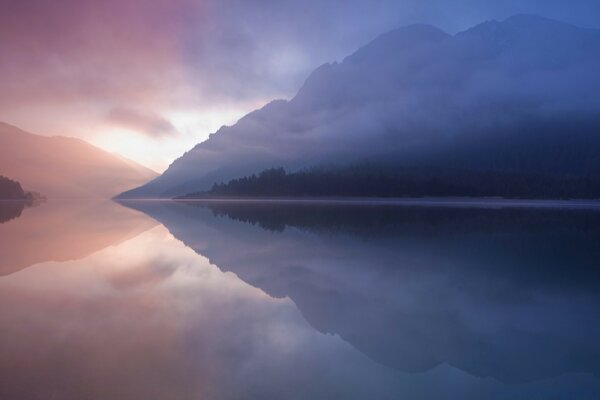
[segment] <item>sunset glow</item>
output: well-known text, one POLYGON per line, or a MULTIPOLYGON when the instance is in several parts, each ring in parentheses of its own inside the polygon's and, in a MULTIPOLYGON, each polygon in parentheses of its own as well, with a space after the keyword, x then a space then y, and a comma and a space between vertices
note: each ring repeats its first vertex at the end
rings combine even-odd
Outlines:
POLYGON ((247 110, 234 109, 218 110, 207 109, 196 111, 167 112, 163 114, 171 121, 177 132, 172 136, 149 137, 143 133, 131 128, 113 126, 109 124, 103 124, 90 130, 88 140, 92 143, 111 152, 118 153, 149 167, 158 172, 163 172, 174 159, 193 147, 198 143, 206 139, 210 133, 215 132, 223 125, 230 125, 234 123, 245 114, 247 110))
POLYGON ((42 0, 4 2, 0 16, 0 85, 3 95, 0 101, 0 119, 33 133, 79 137, 159 171, 164 170, 169 163, 223 125, 232 124, 241 116, 277 98, 291 98, 311 71, 324 62, 340 59, 381 32, 415 22, 433 23, 453 33, 487 18, 503 18, 515 12, 539 12, 551 17, 560 17, 585 26, 597 25, 593 11, 599 11, 597 3, 581 1, 570 4, 568 14, 557 1, 522 5, 518 2, 469 7, 469 14, 457 15, 450 3, 435 1, 428 7, 416 0, 369 2, 283 2, 265 7, 262 1, 236 2, 181 0, 158 0, 153 2, 68 0, 58 3, 42 0), (109 117, 122 108, 139 116, 135 122, 109 117), (170 124, 177 129, 163 134, 160 130, 170 124))
POLYGON ((600 0, 0 0, 0 400, 526 400, 600 400, 600 35, 600 0))

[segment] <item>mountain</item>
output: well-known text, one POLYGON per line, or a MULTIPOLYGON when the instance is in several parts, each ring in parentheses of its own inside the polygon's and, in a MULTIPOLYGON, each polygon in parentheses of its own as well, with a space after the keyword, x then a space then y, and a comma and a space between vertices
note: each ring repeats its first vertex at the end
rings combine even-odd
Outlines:
POLYGON ((479 173, 497 173, 594 178, 600 175, 600 79, 600 32, 530 15, 518 15, 503 21, 488 21, 456 35, 449 35, 432 26, 418 25, 401 28, 381 36, 338 63, 326 64, 315 70, 292 99, 275 101, 245 116, 233 126, 224 127, 178 159, 160 176, 142 187, 122 194, 122 198, 169 197, 208 189, 214 184, 276 167, 292 171, 318 166, 343 165, 367 161, 381 163, 390 168, 475 171, 479 173))
POLYGON ((32 190, 50 198, 109 198, 123 191, 140 185, 156 177, 156 173, 140 165, 128 160, 126 161, 79 139, 63 137, 49 137, 32 134, 0 121, 0 172, 20 182, 25 190, 32 190))

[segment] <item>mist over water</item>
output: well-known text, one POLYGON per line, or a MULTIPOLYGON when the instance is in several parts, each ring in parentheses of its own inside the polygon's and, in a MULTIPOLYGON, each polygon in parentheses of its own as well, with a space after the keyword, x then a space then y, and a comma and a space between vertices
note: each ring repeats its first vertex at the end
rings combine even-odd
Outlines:
POLYGON ((399 400, 600 400, 600 0, 243 0, 61 0, 0 1, 0 396, 0 400, 399 400))
POLYGON ((571 209, 266 204, 131 202, 124 206, 110 202, 50 202, 20 211, 19 215, 0 224, 0 399, 160 399, 319 398, 498 399, 592 399, 600 397, 599 305, 600 211, 571 209))

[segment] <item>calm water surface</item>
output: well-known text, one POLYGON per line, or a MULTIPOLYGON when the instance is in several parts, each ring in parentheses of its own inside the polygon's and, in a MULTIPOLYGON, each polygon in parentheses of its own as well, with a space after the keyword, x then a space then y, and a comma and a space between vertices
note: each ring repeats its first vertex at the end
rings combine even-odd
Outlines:
POLYGON ((48 202, 34 208, 0 203, 0 399, 20 400, 153 399, 600 399, 600 210, 564 209, 336 205, 142 202, 48 202))

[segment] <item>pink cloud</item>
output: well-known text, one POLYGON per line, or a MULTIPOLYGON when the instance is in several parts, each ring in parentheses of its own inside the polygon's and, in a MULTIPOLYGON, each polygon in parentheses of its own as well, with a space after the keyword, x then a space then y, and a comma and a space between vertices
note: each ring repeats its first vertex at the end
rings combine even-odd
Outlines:
POLYGON ((126 127, 153 138, 171 136, 176 136, 178 132, 174 125, 166 118, 154 112, 136 109, 128 107, 115 107, 108 114, 107 119, 110 123, 126 127))
POLYGON ((111 0, 100 1, 86 0, 67 0, 59 2, 48 0, 33 0, 4 3, 0 15, 0 52, 3 61, 0 65, 0 84, 3 89, 0 105, 20 103, 66 101, 77 101, 81 99, 155 102, 164 101, 165 89, 182 84, 180 36, 180 20, 186 12, 198 12, 197 7, 186 1, 155 0, 134 2, 111 0))

